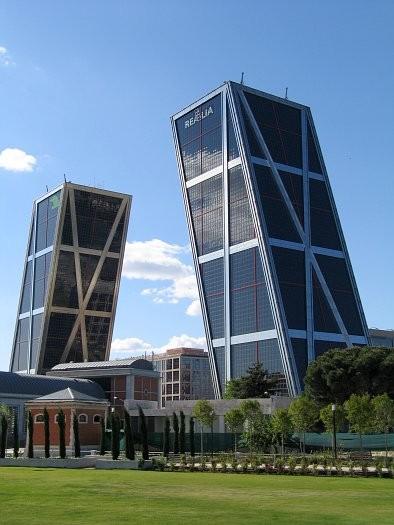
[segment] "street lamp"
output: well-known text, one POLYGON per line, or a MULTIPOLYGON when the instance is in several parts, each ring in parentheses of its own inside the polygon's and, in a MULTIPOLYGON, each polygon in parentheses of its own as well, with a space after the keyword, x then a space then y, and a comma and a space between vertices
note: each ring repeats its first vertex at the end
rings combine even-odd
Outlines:
POLYGON ((331 406, 332 410, 332 414, 333 432, 332 436, 333 438, 333 442, 332 444, 333 448, 333 453, 335 461, 337 458, 337 452, 336 433, 336 405, 334 402, 331 406))

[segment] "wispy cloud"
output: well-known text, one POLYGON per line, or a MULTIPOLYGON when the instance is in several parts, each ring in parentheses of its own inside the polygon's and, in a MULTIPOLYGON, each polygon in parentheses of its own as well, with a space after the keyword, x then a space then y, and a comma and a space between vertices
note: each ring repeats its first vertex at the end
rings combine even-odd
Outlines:
POLYGON ((18 148, 4 148, 0 153, 0 168, 7 171, 18 172, 32 172, 37 163, 37 159, 33 155, 29 154, 22 150, 18 148))
POLYGON ((10 56, 6 47, 2 46, 0 46, 0 65, 4 66, 8 66, 15 65, 10 56))
POLYGON ((178 303, 182 300, 188 300, 192 301, 186 309, 186 314, 194 316, 199 314, 199 303, 197 285, 193 267, 183 262, 181 258, 190 252, 189 247, 168 243, 159 239, 154 239, 147 241, 137 241, 126 244, 123 273, 126 278, 153 281, 169 281, 169 285, 144 288, 140 294, 150 296, 155 303, 178 303))
POLYGON ((132 337, 123 339, 114 339, 111 348, 111 358, 124 358, 140 356, 146 353, 162 353, 171 348, 187 347, 188 348, 202 348, 206 349, 206 341, 205 337, 195 337, 184 334, 177 336, 172 336, 166 344, 158 347, 141 339, 132 337))

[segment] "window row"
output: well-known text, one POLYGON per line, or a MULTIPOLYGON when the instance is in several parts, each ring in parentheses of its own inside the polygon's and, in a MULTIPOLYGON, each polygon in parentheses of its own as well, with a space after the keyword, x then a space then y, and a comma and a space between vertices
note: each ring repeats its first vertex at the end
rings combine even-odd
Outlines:
MULTIPOLYGON (((95 424, 100 424, 103 417, 102 415, 96 414, 90 417, 86 414, 79 414, 78 417, 78 422, 82 424, 86 424, 90 422, 94 423, 95 424)), ((42 414, 39 414, 35 415, 34 420, 35 423, 44 423, 45 420, 43 412, 42 414)), ((57 413, 54 417, 54 422, 58 424, 58 415, 57 413)), ((66 417, 65 415, 65 419, 66 421, 66 417)))

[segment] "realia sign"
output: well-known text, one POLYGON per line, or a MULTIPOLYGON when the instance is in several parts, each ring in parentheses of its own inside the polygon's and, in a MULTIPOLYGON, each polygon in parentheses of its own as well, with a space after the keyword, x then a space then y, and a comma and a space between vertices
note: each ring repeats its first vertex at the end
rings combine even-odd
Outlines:
POLYGON ((201 111, 199 107, 194 111, 194 116, 186 120, 185 121, 185 128, 188 128, 192 126, 196 123, 208 117, 214 113, 212 106, 210 106, 201 111))

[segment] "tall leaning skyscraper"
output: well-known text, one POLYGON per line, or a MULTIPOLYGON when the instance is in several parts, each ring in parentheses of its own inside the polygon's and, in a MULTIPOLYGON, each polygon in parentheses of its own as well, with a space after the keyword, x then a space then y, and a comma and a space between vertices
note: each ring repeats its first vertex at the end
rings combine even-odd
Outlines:
POLYGON ((310 110, 305 106, 230 81, 175 115, 172 120, 176 152, 209 352, 215 395, 220 398, 229 379, 242 376, 253 363, 260 361, 277 380, 277 393, 298 394, 303 388, 303 380, 308 363, 332 347, 345 347, 368 343, 367 327, 361 303, 310 110))
POLYGON ((34 202, 15 330, 10 370, 31 373, 43 373, 57 364, 66 362, 99 361, 107 359, 109 354, 131 202, 130 196, 110 191, 88 187, 67 182, 34 202))

